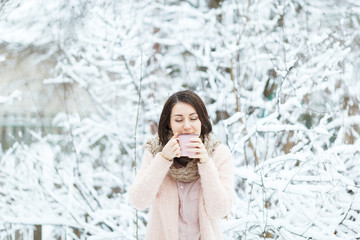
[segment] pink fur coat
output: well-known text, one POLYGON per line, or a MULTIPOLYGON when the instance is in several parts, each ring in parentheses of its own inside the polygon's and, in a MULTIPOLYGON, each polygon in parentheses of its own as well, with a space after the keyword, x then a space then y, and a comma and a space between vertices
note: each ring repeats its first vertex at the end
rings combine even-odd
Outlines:
MULTIPOLYGON (((132 185, 129 190, 130 201, 135 208, 142 210, 151 206, 150 215, 145 240, 178 240, 178 225, 179 203, 177 185, 167 174, 172 162, 162 158, 159 153, 154 156, 147 150, 145 150, 140 169, 132 185)), ((198 169, 201 180, 201 185, 199 201, 199 219, 201 235, 201 240, 222 240, 222 236, 220 226, 220 220, 230 212, 234 196, 233 175, 233 165, 231 152, 225 145, 221 144, 217 146, 207 162, 202 164, 198 164, 198 169)))

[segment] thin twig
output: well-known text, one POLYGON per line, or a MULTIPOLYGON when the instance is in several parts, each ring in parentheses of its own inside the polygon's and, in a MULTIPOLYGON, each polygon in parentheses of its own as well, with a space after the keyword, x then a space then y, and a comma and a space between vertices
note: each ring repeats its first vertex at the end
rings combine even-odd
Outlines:
MULTIPOLYGON (((139 112, 142 98, 141 94, 142 84, 142 64, 143 60, 142 58, 143 56, 141 51, 141 67, 140 71, 141 71, 139 87, 138 89, 136 85, 136 89, 138 90, 138 100, 136 117, 134 133, 134 164, 135 176, 137 173, 137 147, 136 149, 137 143, 137 130, 138 126, 139 112)), ((139 228, 138 223, 139 218, 138 217, 138 210, 136 210, 136 238, 137 240, 139 239, 138 232, 139 228)))

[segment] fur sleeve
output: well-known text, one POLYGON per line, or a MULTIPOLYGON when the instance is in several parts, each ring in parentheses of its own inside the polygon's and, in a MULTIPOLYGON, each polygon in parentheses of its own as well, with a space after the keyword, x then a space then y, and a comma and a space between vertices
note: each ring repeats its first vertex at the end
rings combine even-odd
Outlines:
POLYGON ((222 144, 217 147, 212 155, 210 160, 203 164, 198 164, 199 172, 201 179, 202 188, 204 200, 205 208, 208 215, 212 217, 219 218, 226 216, 230 212, 232 205, 234 197, 234 180, 233 159, 230 150, 224 145, 222 144))
POLYGON ((140 169, 133 183, 130 187, 128 192, 129 192, 130 201, 133 206, 138 209, 141 210, 145 209, 151 206, 155 199, 158 191, 172 163, 162 157, 159 153, 154 156, 147 150, 145 150, 140 169))

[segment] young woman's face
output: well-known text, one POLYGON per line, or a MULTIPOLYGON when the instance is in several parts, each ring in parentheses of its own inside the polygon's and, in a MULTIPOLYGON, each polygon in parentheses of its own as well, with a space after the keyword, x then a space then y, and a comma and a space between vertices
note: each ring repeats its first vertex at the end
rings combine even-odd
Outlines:
POLYGON ((183 134, 195 134, 200 137, 201 131, 201 122, 197 113, 195 109, 192 105, 182 102, 177 102, 173 107, 171 111, 170 122, 170 129, 171 127, 173 133, 178 132, 176 133, 183 134))

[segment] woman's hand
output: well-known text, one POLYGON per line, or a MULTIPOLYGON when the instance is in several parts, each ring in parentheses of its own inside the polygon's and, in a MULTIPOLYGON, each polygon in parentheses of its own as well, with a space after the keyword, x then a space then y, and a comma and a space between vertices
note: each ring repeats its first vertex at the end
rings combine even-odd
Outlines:
POLYGON ((204 163, 208 161, 210 158, 206 149, 203 143, 200 138, 192 138, 191 141, 192 142, 187 144, 187 146, 189 146, 188 152, 191 152, 195 154, 188 157, 192 158, 198 158, 200 161, 200 163, 204 163))
POLYGON ((170 139, 164 147, 161 153, 161 156, 169 161, 173 161, 171 160, 175 157, 180 157, 181 153, 180 147, 178 143, 177 136, 178 138, 178 133, 174 133, 173 137, 170 139))

